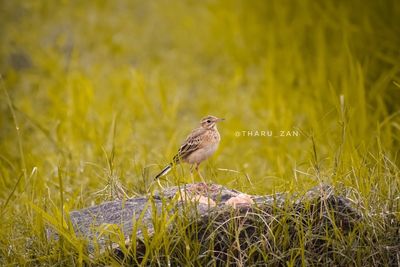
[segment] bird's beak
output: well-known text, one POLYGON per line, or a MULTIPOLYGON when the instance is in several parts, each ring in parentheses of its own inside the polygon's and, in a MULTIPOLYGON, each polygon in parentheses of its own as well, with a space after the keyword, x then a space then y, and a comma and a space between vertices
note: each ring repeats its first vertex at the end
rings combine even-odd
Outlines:
POLYGON ((218 117, 217 122, 226 120, 223 118, 219 118, 218 117))

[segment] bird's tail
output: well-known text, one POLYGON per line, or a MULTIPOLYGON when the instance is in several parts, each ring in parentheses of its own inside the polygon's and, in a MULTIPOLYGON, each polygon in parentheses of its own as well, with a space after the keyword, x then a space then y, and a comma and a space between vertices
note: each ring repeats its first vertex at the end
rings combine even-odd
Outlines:
POLYGON ((171 169, 172 168, 172 164, 170 164, 166 166, 160 173, 155 176, 154 180, 156 180, 162 176, 163 176, 168 173, 171 169))

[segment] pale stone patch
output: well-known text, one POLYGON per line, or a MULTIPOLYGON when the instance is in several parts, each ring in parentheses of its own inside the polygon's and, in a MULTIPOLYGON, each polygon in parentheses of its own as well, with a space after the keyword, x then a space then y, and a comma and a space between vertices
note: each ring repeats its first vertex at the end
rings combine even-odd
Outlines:
POLYGON ((214 200, 210 198, 197 194, 193 194, 190 192, 189 192, 186 190, 181 189, 181 190, 177 192, 175 196, 179 197, 178 198, 178 201, 187 201, 196 202, 214 207, 216 206, 216 204, 214 200))
POLYGON ((229 200, 225 202, 225 205, 229 205, 236 209, 237 205, 243 205, 247 206, 253 204, 254 204, 254 202, 250 196, 242 193, 238 195, 229 199, 229 200))

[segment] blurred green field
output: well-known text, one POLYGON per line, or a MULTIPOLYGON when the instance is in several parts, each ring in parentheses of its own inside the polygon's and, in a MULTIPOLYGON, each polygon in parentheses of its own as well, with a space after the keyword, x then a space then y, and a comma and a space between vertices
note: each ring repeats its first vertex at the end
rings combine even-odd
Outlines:
MULTIPOLYGON (((202 117, 208 114, 227 118, 219 127, 222 139, 218 153, 200 167, 206 179, 250 194, 265 194, 282 191, 302 192, 321 182, 354 189, 359 195, 356 202, 367 212, 393 214, 400 220, 400 157, 400 4, 396 0, 373 1, 273 1, 163 1, 0 1, 0 49, 1 97, 0 136, 1 264, 77 264, 74 252, 54 252, 43 236, 43 218, 32 209, 32 203, 50 214, 60 214, 62 204, 65 212, 89 206, 113 197, 113 191, 106 185, 120 181, 129 195, 147 193, 153 176, 171 159, 186 136, 202 117), (271 137, 235 136, 243 131, 272 131, 276 136, 282 131, 299 131, 299 136, 271 137), (34 248, 28 246, 33 235, 38 239, 34 248), (106 187, 105 194, 95 194, 106 187)), ((188 166, 183 166, 170 173, 162 182, 164 186, 191 181, 188 166)), ((360 250, 361 255, 369 255, 367 250, 360 250)), ((375 231, 386 232, 383 227, 375 231)))

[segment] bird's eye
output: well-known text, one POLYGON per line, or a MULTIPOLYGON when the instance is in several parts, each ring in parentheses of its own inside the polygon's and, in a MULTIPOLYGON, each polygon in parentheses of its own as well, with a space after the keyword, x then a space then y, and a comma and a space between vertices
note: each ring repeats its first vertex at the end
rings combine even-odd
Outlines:
POLYGON ((211 123, 211 120, 207 120, 207 123, 211 123))

